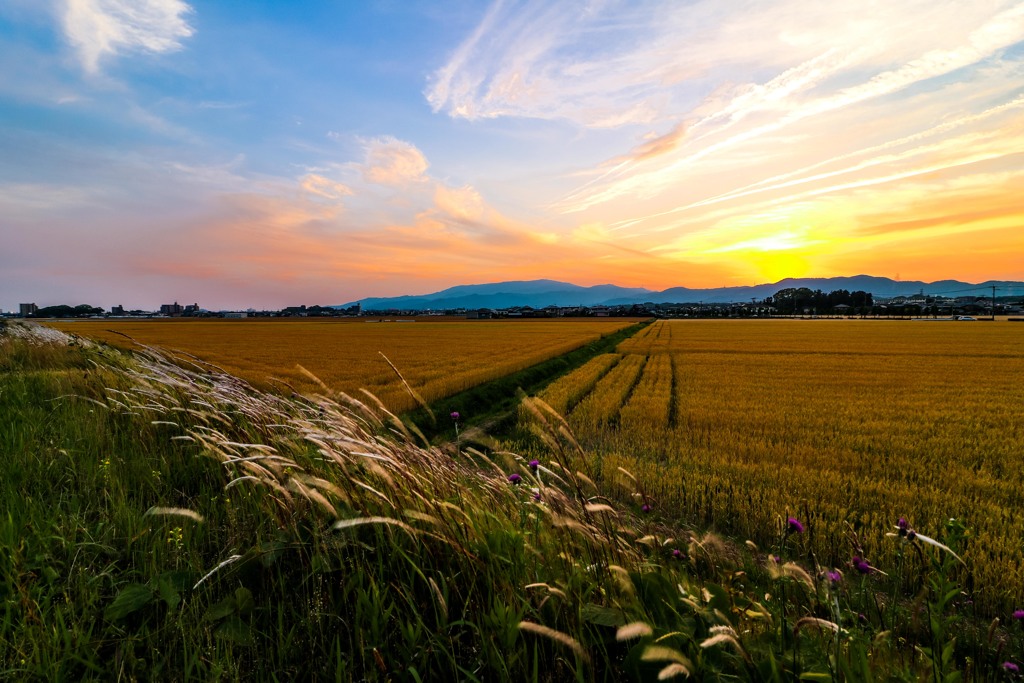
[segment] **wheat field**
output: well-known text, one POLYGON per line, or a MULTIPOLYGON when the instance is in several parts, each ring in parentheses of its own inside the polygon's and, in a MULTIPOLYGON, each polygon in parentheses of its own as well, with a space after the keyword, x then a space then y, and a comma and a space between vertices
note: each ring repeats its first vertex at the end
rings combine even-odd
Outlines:
POLYGON ((320 387, 298 368, 305 368, 331 389, 355 395, 363 388, 378 396, 391 411, 403 412, 416 406, 387 361, 391 361, 410 385, 428 403, 558 356, 634 323, 634 319, 617 318, 596 320, 391 322, 292 319, 280 320, 215 320, 65 321, 50 323, 58 329, 130 349, 131 341, 190 354, 243 378, 261 388, 282 388, 281 381, 301 392, 318 391, 320 387))
POLYGON ((770 538, 790 513, 809 522, 803 550, 825 565, 841 563, 858 554, 893 563, 896 546, 884 537, 902 515, 920 530, 939 528, 950 516, 962 519, 974 533, 966 555, 971 581, 984 588, 978 598, 991 607, 1024 599, 1024 517, 1018 514, 1024 454, 1024 326, 1001 323, 794 321, 660 321, 550 386, 540 396, 568 414, 570 424, 600 470, 611 477, 620 466, 647 483, 661 513, 680 521, 692 521, 760 542, 770 538))

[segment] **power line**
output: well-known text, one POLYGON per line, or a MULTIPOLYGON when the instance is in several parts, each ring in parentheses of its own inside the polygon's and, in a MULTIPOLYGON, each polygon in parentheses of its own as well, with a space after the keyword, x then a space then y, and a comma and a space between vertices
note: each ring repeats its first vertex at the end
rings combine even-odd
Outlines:
POLYGON ((943 292, 931 292, 925 295, 928 296, 942 296, 950 294, 962 293, 992 289, 993 293, 997 289, 1006 289, 1003 287, 999 287, 992 285, 982 286, 972 288, 956 290, 951 290, 943 292))

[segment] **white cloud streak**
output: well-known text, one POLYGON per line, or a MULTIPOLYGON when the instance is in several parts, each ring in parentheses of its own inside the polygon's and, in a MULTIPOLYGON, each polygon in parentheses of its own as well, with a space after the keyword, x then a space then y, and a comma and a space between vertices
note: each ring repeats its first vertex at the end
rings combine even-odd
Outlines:
POLYGON ((66 39, 75 50, 83 70, 91 74, 99 73, 102 61, 130 52, 166 53, 181 49, 183 40, 193 35, 194 31, 185 18, 193 9, 181 0, 64 0, 62 24, 66 39))
MULTIPOLYGON (((1024 3, 990 0, 967 4, 953 0, 810 3, 803 0, 757 1, 741 6, 698 0, 695 3, 632 2, 614 0, 589 5, 581 15, 578 3, 525 0, 496 2, 475 32, 456 51, 445 66, 434 73, 426 96, 434 109, 467 120, 508 116, 567 120, 585 129, 618 127, 635 139, 639 131, 647 141, 591 170, 592 179, 550 207, 563 213, 598 211, 602 207, 629 202, 652 218, 674 210, 664 205, 674 193, 686 199, 676 211, 720 198, 734 198, 780 175, 800 176, 800 170, 841 157, 856 148, 878 148, 878 138, 907 142, 918 132, 933 129, 941 137, 937 119, 970 121, 981 110, 952 96, 910 105, 917 93, 929 89, 940 93, 949 83, 985 80, 980 69, 1000 61, 1002 52, 1024 40, 1024 3), (877 115, 873 102, 886 101, 899 114, 873 128, 861 127, 864 139, 836 135, 858 117, 877 115), (909 106, 919 106, 918 116, 905 115, 893 99, 903 98, 909 106), (766 144, 774 137, 776 143, 769 153, 766 144)), ((1019 94, 1008 77, 991 97, 1006 103, 1019 94)), ((894 156, 853 164, 851 171, 897 160, 894 156)), ((636 215, 619 220, 636 225, 636 215)), ((881 177, 899 177, 888 169, 881 177)))

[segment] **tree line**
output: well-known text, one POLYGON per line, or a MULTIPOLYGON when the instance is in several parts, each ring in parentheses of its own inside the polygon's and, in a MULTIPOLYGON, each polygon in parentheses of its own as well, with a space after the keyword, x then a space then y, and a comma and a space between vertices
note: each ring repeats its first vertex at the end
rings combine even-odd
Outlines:
POLYGON ((765 305, 774 306, 776 313, 786 315, 810 313, 819 314, 832 314, 843 311, 837 306, 844 305, 849 307, 848 313, 868 313, 873 305, 873 294, 859 290, 851 292, 844 288, 826 293, 821 290, 812 290, 806 287, 781 289, 773 296, 765 299, 765 305))
POLYGON ((84 304, 75 306, 65 305, 57 305, 40 308, 28 317, 45 318, 55 318, 86 317, 104 314, 104 309, 84 304))

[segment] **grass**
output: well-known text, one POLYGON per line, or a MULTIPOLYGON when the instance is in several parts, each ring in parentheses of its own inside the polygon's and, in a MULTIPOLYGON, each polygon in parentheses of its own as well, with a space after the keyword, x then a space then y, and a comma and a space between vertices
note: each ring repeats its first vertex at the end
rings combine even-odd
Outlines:
MULTIPOLYGON (((515 453, 418 446, 402 422, 373 402, 360 403, 341 395, 292 397, 263 393, 230 375, 173 364, 157 353, 129 354, 31 328, 11 326, 0 340, 0 481, 0 541, 7 550, 0 558, 0 678, 19 680, 650 680, 687 675, 696 680, 956 680, 1004 680, 1003 661, 1021 661, 1021 623, 1003 624, 963 645, 950 646, 967 625, 949 601, 956 559, 922 540, 891 539, 905 561, 883 570, 913 574, 920 590, 891 602, 883 624, 870 605, 893 584, 877 572, 831 580, 799 553, 803 537, 778 530, 771 543, 756 551, 644 507, 657 481, 619 469, 599 475, 561 418, 535 399, 525 404, 539 444, 537 463, 515 453)), ((920 529, 959 550, 963 529, 920 529)))

